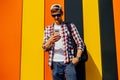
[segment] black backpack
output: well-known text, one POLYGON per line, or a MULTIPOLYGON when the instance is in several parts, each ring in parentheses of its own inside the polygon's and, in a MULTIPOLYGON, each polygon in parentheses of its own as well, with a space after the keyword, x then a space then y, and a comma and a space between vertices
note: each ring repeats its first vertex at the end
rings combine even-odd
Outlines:
MULTIPOLYGON (((69 22, 67 22, 65 23, 70 33, 70 36, 72 44, 74 48, 74 56, 76 56, 77 52, 77 45, 74 39, 73 38, 71 28, 71 26, 69 22)), ((86 62, 88 59, 88 55, 86 45, 84 47, 84 52, 82 53, 80 62, 86 62)))

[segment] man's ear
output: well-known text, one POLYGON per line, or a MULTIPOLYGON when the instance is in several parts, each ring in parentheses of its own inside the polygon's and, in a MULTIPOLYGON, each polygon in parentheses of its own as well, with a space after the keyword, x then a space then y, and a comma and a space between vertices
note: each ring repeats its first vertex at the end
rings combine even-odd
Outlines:
POLYGON ((63 11, 62 10, 60 11, 63 16, 63 11))
POLYGON ((61 15, 63 15, 63 11, 62 10, 61 15))

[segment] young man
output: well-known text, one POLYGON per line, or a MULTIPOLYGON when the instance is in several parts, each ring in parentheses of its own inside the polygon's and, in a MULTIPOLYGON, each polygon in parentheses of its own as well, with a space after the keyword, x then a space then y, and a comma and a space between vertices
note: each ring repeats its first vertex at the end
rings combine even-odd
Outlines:
POLYGON ((44 33, 45 31, 44 36, 44 41, 43 48, 44 50, 49 52, 49 56, 50 56, 49 60, 49 64, 52 68, 51 67, 52 71, 53 80, 63 80, 63 79, 65 75, 66 80, 77 80, 75 68, 75 66, 79 61, 81 57, 81 55, 84 49, 84 44, 75 25, 72 23, 70 23, 71 28, 72 36, 77 45, 77 53, 75 58, 74 53, 74 48, 72 44, 72 41, 70 37, 70 32, 69 32, 67 24, 64 22, 63 22, 62 18, 63 12, 61 6, 62 5, 57 4, 53 4, 50 9, 51 11, 51 16, 53 17, 54 21, 52 25, 46 27, 44 33))

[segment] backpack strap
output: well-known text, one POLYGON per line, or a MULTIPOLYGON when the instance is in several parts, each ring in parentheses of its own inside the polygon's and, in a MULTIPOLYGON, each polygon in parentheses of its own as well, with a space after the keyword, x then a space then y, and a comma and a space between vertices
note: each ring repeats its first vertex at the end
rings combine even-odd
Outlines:
POLYGON ((73 40, 74 40, 72 35, 71 26, 71 22, 65 22, 66 25, 70 34, 70 38, 73 40))

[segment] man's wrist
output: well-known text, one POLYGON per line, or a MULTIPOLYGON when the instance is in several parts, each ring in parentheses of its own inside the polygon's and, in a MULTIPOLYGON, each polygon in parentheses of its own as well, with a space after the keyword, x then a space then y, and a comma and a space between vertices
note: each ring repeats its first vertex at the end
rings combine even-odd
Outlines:
POLYGON ((53 42, 50 38, 49 40, 50 46, 53 42))
POLYGON ((80 61, 81 60, 81 56, 75 56, 77 57, 74 57, 80 61))

